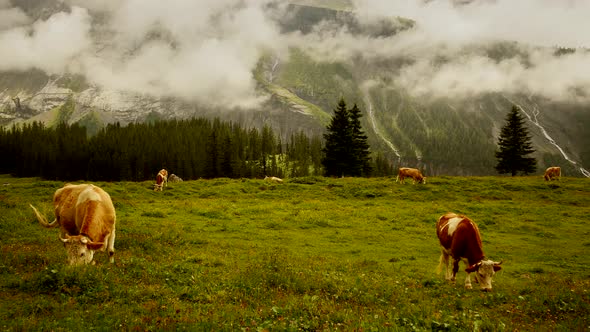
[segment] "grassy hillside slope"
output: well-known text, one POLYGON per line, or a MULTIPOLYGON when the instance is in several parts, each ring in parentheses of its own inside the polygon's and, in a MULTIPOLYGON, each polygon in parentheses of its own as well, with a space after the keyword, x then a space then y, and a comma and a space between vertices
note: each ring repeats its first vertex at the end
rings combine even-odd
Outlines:
MULTIPOLYGON (((256 77, 264 88, 289 109, 308 116, 324 126, 340 98, 344 97, 348 105, 357 104, 363 113, 361 121, 372 151, 382 153, 397 166, 408 166, 420 168, 429 175, 493 175, 496 162, 494 157, 500 128, 505 125, 505 118, 513 102, 524 108, 527 117, 526 126, 530 133, 538 164, 537 175, 542 173, 549 166, 560 166, 568 176, 583 176, 577 168, 586 167, 587 153, 587 132, 582 129, 587 127, 588 119, 584 116, 587 105, 572 103, 553 103, 539 97, 507 96, 497 93, 484 94, 465 99, 441 98, 415 98, 403 87, 391 82, 404 62, 393 55, 391 61, 383 63, 365 63, 359 60, 353 63, 325 62, 314 60, 310 55, 299 49, 292 49, 288 61, 282 63, 267 56, 259 64, 256 77), (555 144, 559 146, 568 157, 577 162, 577 167, 566 160, 555 144), (559 128, 570 128, 566 132, 559 128), (534 111, 539 113, 533 118, 534 111), (267 81, 272 77, 272 83, 267 81)), ((289 122, 291 127, 314 131, 317 126, 303 126, 300 119, 289 122)), ((289 112, 276 114, 279 122, 281 117, 289 112)))
POLYGON ((105 253, 97 253, 95 266, 72 268, 65 265, 66 255, 56 230, 41 228, 27 204, 32 203, 50 217, 52 193, 64 183, 0 177, 0 325, 3 330, 70 330, 77 329, 136 330, 182 329, 197 330, 517 330, 582 330, 590 328, 590 239, 590 184, 587 179, 563 178, 561 182, 546 183, 539 177, 448 177, 430 178, 427 185, 398 184, 393 178, 294 178, 281 185, 257 180, 213 179, 170 184, 163 192, 153 192, 151 182, 97 183, 111 194, 118 213, 115 265, 109 265, 105 253), (496 275, 493 293, 463 289, 463 263, 455 286, 434 273, 440 254, 434 227, 437 218, 446 211, 465 213, 479 225, 488 258, 503 261, 503 269, 496 275))

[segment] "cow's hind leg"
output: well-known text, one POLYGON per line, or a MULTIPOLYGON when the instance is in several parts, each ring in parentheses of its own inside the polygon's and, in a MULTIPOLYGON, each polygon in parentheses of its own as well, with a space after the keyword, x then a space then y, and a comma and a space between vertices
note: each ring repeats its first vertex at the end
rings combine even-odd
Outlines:
POLYGON ((454 283, 456 279, 456 275, 457 275, 459 269, 459 265, 460 259, 457 259, 453 258, 453 267, 451 276, 450 280, 454 283))
POLYGON ((438 267, 436 272, 440 273, 443 267, 445 268, 445 279, 447 280, 452 281, 452 275, 451 270, 449 266, 449 255, 444 251, 446 250, 442 249, 438 267))

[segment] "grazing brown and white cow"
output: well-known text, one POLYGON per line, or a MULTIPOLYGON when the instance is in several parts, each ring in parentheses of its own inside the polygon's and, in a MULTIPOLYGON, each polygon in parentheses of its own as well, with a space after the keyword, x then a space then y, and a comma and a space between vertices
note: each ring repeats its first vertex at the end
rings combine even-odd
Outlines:
POLYGON ((283 180, 280 178, 272 176, 272 177, 265 176, 264 180, 270 182, 283 183, 283 180))
POLYGON ((467 262, 468 267, 466 268, 467 276, 465 283, 465 288, 470 289, 472 288, 470 277, 470 273, 476 272, 476 282, 480 283, 480 288, 485 291, 491 291, 492 287, 492 278, 497 270, 501 269, 500 262, 496 262, 489 260, 485 260, 480 234, 477 225, 471 220, 465 216, 449 212, 441 216, 436 225, 437 234, 441 247, 441 253, 439 265, 437 270, 440 274, 443 264, 446 269, 446 279, 454 283, 459 267, 459 261, 462 259, 467 262), (453 263, 453 267, 450 271, 449 264, 449 257, 452 257, 453 263))
POLYGON ((159 171, 156 177, 156 181, 154 189, 154 191, 162 191, 163 187, 167 185, 168 173, 169 172, 165 169, 163 169, 159 171))
POLYGON ((402 167, 403 168, 399 168, 398 177, 397 175, 396 182, 404 183, 404 179, 409 177, 413 179, 413 183, 415 184, 416 182, 424 184, 426 183, 426 179, 418 169, 402 167))
POLYGON ((91 184, 81 184, 77 185, 67 184, 55 192, 53 200, 55 219, 51 224, 34 206, 30 205, 41 225, 45 227, 61 226, 60 239, 64 243, 68 256, 68 260, 71 265, 87 264, 92 262, 94 251, 108 249, 109 261, 114 264, 115 223, 116 219, 115 209, 109 194, 100 188, 91 184))
POLYGON ((544 175, 544 179, 547 181, 553 180, 554 178, 558 180, 560 180, 561 175, 561 171, 560 167, 551 167, 547 168, 544 175))

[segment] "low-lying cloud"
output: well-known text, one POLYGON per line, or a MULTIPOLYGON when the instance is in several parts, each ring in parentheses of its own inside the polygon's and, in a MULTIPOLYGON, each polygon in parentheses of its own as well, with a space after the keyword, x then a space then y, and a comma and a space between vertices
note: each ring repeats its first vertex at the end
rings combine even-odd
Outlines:
POLYGON ((0 30, 1 30, 28 23, 28 18, 26 15, 21 9, 12 7, 9 0, 0 0, 0 30))
POLYGON ((261 56, 272 53, 286 61, 288 47, 301 47, 321 61, 350 61, 361 56, 367 60, 403 57, 411 60, 403 68, 382 75, 392 75, 387 79, 417 95, 464 97, 489 92, 518 92, 539 94, 554 99, 566 99, 590 88, 590 54, 584 48, 570 54, 554 56, 555 46, 579 48, 590 46, 590 22, 585 15, 590 12, 590 2, 585 0, 475 0, 461 6, 450 0, 353 0, 354 15, 361 24, 399 17, 409 18, 415 22, 414 27, 392 36, 372 36, 351 32, 346 27, 320 23, 312 33, 282 32, 278 20, 287 7, 285 2, 273 0, 205 0, 195 1, 173 0, 64 0, 69 8, 44 19, 34 19, 7 0, 0 0, 0 71, 38 68, 50 74, 66 72, 84 75, 90 83, 101 87, 159 97, 172 97, 213 106, 254 107, 266 98, 257 90, 253 72, 261 56), (501 58, 492 58, 477 49, 505 41, 517 42, 518 52, 501 58))
POLYGON ((370 22, 384 16, 392 17, 399 16, 415 20, 415 27, 384 40, 364 39, 347 40, 336 34, 331 40, 334 48, 361 50, 366 57, 388 58, 393 55, 405 57, 414 60, 393 77, 393 81, 418 95, 459 98, 490 92, 538 94, 555 100, 590 99, 590 76, 583 74, 590 72, 590 35, 583 32, 590 31, 590 21, 586 17, 590 10, 590 1, 582 0, 557 1, 549 0, 476 0, 460 5, 455 1, 436 0, 430 1, 408 0, 391 1, 385 0, 355 0, 358 20, 370 22), (491 57, 483 51, 507 46, 512 49, 501 57, 491 57), (556 49, 562 47, 577 49, 575 53, 555 55, 556 49))
MULTIPOLYGON (((91 45, 91 41, 89 37, 90 23, 90 17, 85 9, 73 8, 70 13, 60 12, 43 21, 37 21, 29 25, 21 25, 26 19, 21 19, 12 22, 18 27, 0 30, 0 52, 3 56, 0 62, 0 70, 26 70, 32 68, 37 68, 52 74, 63 72, 75 64, 78 59, 91 45)), ((18 10, 12 8, 7 10, 18 14, 18 10)))

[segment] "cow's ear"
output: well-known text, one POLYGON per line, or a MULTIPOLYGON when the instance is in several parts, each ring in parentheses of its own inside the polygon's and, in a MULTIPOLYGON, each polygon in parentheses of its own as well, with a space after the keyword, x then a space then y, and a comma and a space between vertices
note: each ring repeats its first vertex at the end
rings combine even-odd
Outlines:
POLYGON ((496 264, 493 266, 494 272, 496 272, 502 269, 502 267, 500 265, 496 264))
POLYGON ((101 249, 104 245, 104 242, 91 242, 87 243, 87 248, 93 250, 97 250, 101 249))

